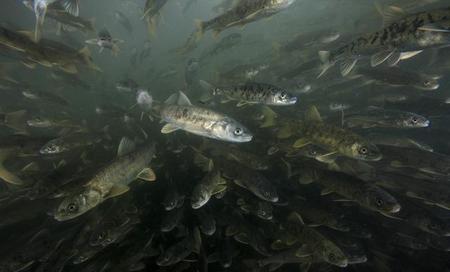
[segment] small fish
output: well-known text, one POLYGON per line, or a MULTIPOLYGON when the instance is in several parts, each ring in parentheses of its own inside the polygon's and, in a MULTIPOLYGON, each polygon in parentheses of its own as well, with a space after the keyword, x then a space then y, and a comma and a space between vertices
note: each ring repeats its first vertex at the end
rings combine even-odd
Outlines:
POLYGON ((108 30, 104 29, 98 33, 98 38, 88 40, 84 41, 88 44, 96 45, 100 48, 99 51, 101 54, 105 48, 111 50, 112 54, 115 56, 117 56, 120 50, 119 46, 117 45, 124 42, 123 40, 117 39, 112 37, 108 30))
POLYGON ((117 21, 122 25, 129 34, 132 34, 133 32, 133 28, 131 23, 129 19, 121 12, 117 10, 115 11, 114 12, 114 16, 117 21))
MULTIPOLYGON (((248 104, 260 104, 276 106, 287 106, 296 104, 297 98, 283 89, 270 84, 258 83, 249 83, 244 85, 229 87, 215 87, 205 81, 201 80, 200 84, 207 92, 213 96, 220 96, 226 101, 233 100, 238 102, 237 106, 239 107, 248 104)), ((203 98, 203 100, 207 100, 209 98, 203 98)))
POLYGON ((191 199, 191 207, 194 209, 198 209, 202 207, 210 200, 212 196, 226 190, 227 186, 226 185, 226 180, 223 179, 219 171, 213 170, 205 175, 199 183, 195 185, 190 197, 191 199))

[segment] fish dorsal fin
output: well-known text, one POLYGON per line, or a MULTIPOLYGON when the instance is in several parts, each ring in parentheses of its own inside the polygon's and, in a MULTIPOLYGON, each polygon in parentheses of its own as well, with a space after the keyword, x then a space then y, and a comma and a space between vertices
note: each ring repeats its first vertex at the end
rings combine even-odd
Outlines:
POLYGON ((316 106, 311 106, 307 111, 305 114, 305 120, 307 121, 322 122, 322 119, 320 114, 316 106))
POLYGON ((375 6, 378 12, 382 17, 383 23, 383 27, 386 27, 406 16, 406 15, 405 11, 401 8, 396 6, 392 6, 392 5, 385 8, 380 4, 376 2, 375 6))
POLYGON ((117 152, 117 156, 120 157, 130 153, 135 150, 135 143, 130 139, 126 137, 122 137, 122 138, 119 144, 117 152))
POLYGON ((156 175, 152 169, 150 168, 144 168, 138 175, 137 177, 140 179, 147 181, 155 181, 156 179, 156 175))
POLYGON ((301 216, 296 212, 292 212, 288 217, 288 221, 294 223, 298 223, 302 225, 304 225, 304 222, 301 216))
POLYGON ((187 106, 191 106, 192 104, 189 99, 184 93, 185 92, 179 91, 177 103, 178 105, 187 106))
POLYGON ((177 102, 178 96, 179 95, 175 93, 175 94, 170 95, 164 103, 170 105, 178 103, 177 102))

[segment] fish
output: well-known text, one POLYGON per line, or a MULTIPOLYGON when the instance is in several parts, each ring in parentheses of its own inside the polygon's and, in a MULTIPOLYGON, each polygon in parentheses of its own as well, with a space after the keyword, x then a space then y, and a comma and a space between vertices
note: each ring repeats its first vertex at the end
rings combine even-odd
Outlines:
POLYGON ((202 100, 209 100, 209 95, 222 97, 224 102, 225 101, 233 100, 238 102, 236 106, 240 107, 249 104, 261 104, 275 106, 289 106, 297 103, 297 97, 294 96, 287 91, 281 88, 270 84, 260 83, 250 83, 238 86, 222 87, 216 87, 205 81, 201 80, 199 83, 208 93, 202 100))
POLYGON ((179 94, 175 94, 169 97, 161 108, 160 113, 162 121, 168 123, 160 130, 164 134, 168 134, 178 130, 183 130, 196 135, 223 141, 242 143, 251 141, 253 136, 249 130, 237 121, 223 114, 204 108, 193 106, 187 97, 183 92, 179 92, 179 94))
POLYGON ((103 28, 98 34, 98 37, 94 39, 90 39, 85 41, 88 45, 89 44, 95 45, 99 47, 99 52, 102 53, 104 49, 108 49, 111 50, 111 51, 114 56, 117 56, 120 50, 118 44, 122 43, 125 41, 119 39, 113 38, 107 29, 103 28))
POLYGON ((201 179, 199 183, 195 185, 191 194, 191 207, 194 209, 199 209, 209 202, 212 196, 221 192, 227 189, 226 180, 222 178, 220 172, 215 170, 209 172, 201 179))
POLYGON ((240 25, 241 26, 251 22, 256 21, 262 18, 269 17, 287 8, 293 4, 296 0, 241 0, 237 4, 227 11, 220 15, 207 21, 196 21, 197 30, 197 39, 200 39, 205 31, 212 29, 215 36, 226 29, 231 27, 240 25))
POLYGON ((380 108, 371 106, 367 111, 367 114, 347 113, 344 120, 344 126, 351 128, 399 128, 403 129, 420 128, 425 128, 430 126, 430 121, 425 117, 418 114, 403 111, 393 110, 387 110, 380 108))
POLYGON ((49 6, 57 3, 61 5, 66 11, 75 16, 78 16, 79 12, 79 0, 33 0, 33 10, 35 14, 36 18, 35 29, 35 41, 39 41, 41 34, 44 22, 47 12, 49 6))
POLYGON ((303 122, 294 121, 285 125, 278 131, 277 138, 284 139, 296 134, 303 136, 295 142, 293 146, 296 148, 300 148, 309 144, 314 144, 329 151, 329 156, 339 155, 365 161, 380 161, 383 155, 376 146, 367 140, 351 131, 338 127, 329 124, 325 124, 322 120, 320 114, 315 106, 311 106, 306 113, 305 121, 303 122))
POLYGON ((437 90, 440 86, 439 82, 440 76, 428 75, 423 73, 410 71, 402 69, 398 67, 386 67, 378 66, 370 69, 368 68, 358 68, 354 73, 362 75, 369 80, 381 85, 385 84, 393 87, 410 86, 416 89, 426 91, 430 91, 437 90))
POLYGON ((200 252, 200 248, 202 241, 200 232, 198 228, 193 228, 185 238, 169 247, 157 258, 156 263, 159 266, 170 266, 180 262, 190 255, 193 252, 198 253, 200 252))
MULTIPOLYGON (((315 181, 323 187, 320 195, 326 195, 334 192, 342 196, 346 200, 354 201, 361 205, 361 206, 370 210, 377 211, 384 215, 389 216, 397 213, 401 210, 401 206, 394 196, 393 196, 385 190, 374 184, 360 180, 356 178, 344 174, 320 172, 314 170, 312 175, 316 178, 315 181)), ((300 183, 304 184, 311 182, 300 178, 300 183)))
POLYGON ((283 224, 287 232, 294 237, 300 241, 306 244, 311 251, 317 254, 325 261, 330 264, 340 267, 346 267, 348 264, 348 260, 344 253, 335 243, 327 238, 319 232, 303 224, 300 219, 295 213, 291 213, 287 221, 283 224))
POLYGON ((77 66, 83 66, 95 71, 102 71, 93 61, 89 50, 87 47, 77 50, 64 44, 51 40, 43 39, 38 43, 34 42, 31 37, 33 35, 29 32, 16 32, 0 26, 0 44, 19 52, 23 52, 25 56, 23 63, 29 67, 34 67, 37 63, 45 67, 56 67, 68 73, 75 74, 78 72, 77 66))
POLYGON ((130 21, 126 16, 125 14, 124 14, 120 11, 116 10, 115 12, 114 10, 114 16, 116 20, 120 23, 129 34, 131 34, 133 33, 133 29, 132 25, 130 21))
POLYGON ((200 62, 204 63, 206 60, 221 53, 230 49, 241 43, 242 37, 242 35, 238 33, 232 33, 223 38, 215 45, 209 50, 204 52, 200 57, 200 62))
POLYGON ((161 10, 167 2, 169 0, 146 0, 144 8, 144 13, 141 18, 143 20, 145 19, 147 23, 148 30, 150 34, 154 35, 156 31, 156 26, 159 15, 161 10))
POLYGON ((340 71, 342 76, 347 76, 354 68, 358 60, 366 58, 370 58, 371 67, 377 66, 383 63, 388 63, 389 66, 395 66, 401 59, 410 58, 429 48, 434 48, 447 45, 449 43, 448 34, 446 30, 449 13, 448 8, 444 8, 429 10, 408 15, 398 8, 391 8, 384 12, 381 12, 384 17, 384 26, 380 30, 362 35, 356 38, 352 41, 332 51, 319 51, 319 57, 323 64, 321 73, 317 76, 320 77, 331 67, 338 63, 340 64, 340 71))
MULTIPOLYGON (((121 195, 125 193, 130 189, 128 185, 133 181, 138 178, 148 181, 154 181, 156 178, 155 174, 149 165, 153 158, 155 150, 154 144, 148 144, 138 150, 119 157, 98 172, 87 182, 82 191, 64 198, 58 206, 54 214, 54 218, 58 221, 64 221, 73 219, 91 210, 107 199, 121 195)), ((127 145, 125 142, 123 145, 127 145)), ((119 150, 123 148, 119 147, 119 150)))

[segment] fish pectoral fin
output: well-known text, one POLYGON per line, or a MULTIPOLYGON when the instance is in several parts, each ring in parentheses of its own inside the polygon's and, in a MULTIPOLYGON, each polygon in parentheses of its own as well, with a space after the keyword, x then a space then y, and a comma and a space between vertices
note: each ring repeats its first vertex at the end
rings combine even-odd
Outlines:
POLYGON ((275 125, 275 119, 277 118, 277 114, 273 110, 266 106, 265 105, 262 109, 262 112, 264 116, 264 120, 262 124, 261 123, 260 128, 264 128, 271 127, 275 125))
POLYGON ((246 214, 249 214, 251 209, 249 205, 240 205, 240 209, 246 214))
POLYGON ((315 159, 320 162, 327 163, 331 163, 335 161, 338 156, 339 153, 335 151, 323 155, 317 156, 315 159))
POLYGON ((248 105, 249 105, 249 103, 245 101, 240 101, 235 105, 238 107, 242 107, 248 105))
POLYGON ((202 154, 197 152, 194 156, 194 164, 201 168, 204 172, 211 172, 214 166, 213 160, 207 157, 202 154))
POLYGON ((322 119, 322 118, 316 106, 313 106, 309 107, 305 114, 305 119, 306 121, 315 122, 323 122, 322 119))
POLYGON ((355 66, 357 62, 357 59, 355 58, 347 58, 340 62, 340 71, 342 76, 344 77, 348 75, 353 69, 355 66))
POLYGON ((123 194, 129 191, 130 188, 128 186, 124 185, 114 185, 111 189, 106 198, 112 198, 123 194))
POLYGON ((137 178, 147 181, 155 181, 156 179, 156 175, 153 170, 154 169, 149 168, 145 168, 138 174, 137 178))
POLYGON ((237 185, 243 188, 247 188, 246 187, 243 182, 239 179, 233 179, 233 182, 237 185))
POLYGON ((180 129, 180 128, 169 123, 165 125, 164 125, 162 129, 161 128, 161 133, 166 134, 167 134, 171 133, 180 129))
POLYGON ((17 32, 19 33, 24 36, 25 36, 31 40, 35 39, 34 38, 34 34, 35 35, 33 32, 26 30, 22 30, 17 32))
POLYGON ((397 161, 392 161, 390 164, 391 167, 398 168, 406 167, 407 166, 402 163, 403 162, 397 161))
POLYGON ((420 199, 424 199, 415 193, 411 191, 407 191, 406 193, 406 197, 407 196, 411 198, 420 199))
POLYGON ((218 194, 221 193, 227 189, 227 186, 225 185, 219 185, 215 187, 212 193, 212 195, 218 194))
POLYGON ((395 50, 384 50, 382 51, 381 51, 372 55, 371 58, 370 63, 371 61, 371 66, 374 67, 379 65, 383 63, 387 60, 394 54, 395 50))
POLYGON ((60 69, 70 74, 76 74, 78 71, 75 65, 73 64, 67 64, 60 66, 60 69))
POLYGON ((332 189, 328 188, 325 188, 321 190, 320 195, 323 196, 328 195, 334 192, 332 189))
POLYGON ((37 65, 37 63, 31 60, 22 60, 22 64, 28 68, 31 69, 35 69, 37 65))
POLYGON ((136 146, 135 145, 134 141, 133 141, 127 137, 122 137, 122 138, 119 144, 117 152, 117 156, 120 157, 128 154, 134 151, 136 146))
POLYGON ((312 143, 311 142, 309 139, 305 138, 301 138, 297 140, 296 140, 293 145, 294 148, 301 148, 312 143))
POLYGON ((296 212, 293 212, 289 214, 288 219, 289 222, 296 223, 303 225, 305 224, 303 220, 303 219, 300 214, 296 212))
POLYGON ((310 269, 312 265, 312 262, 305 262, 300 264, 299 265, 299 271, 308 272, 310 269))
POLYGON ((424 51, 422 50, 417 50, 419 51, 414 51, 402 52, 400 53, 401 57, 400 55, 400 60, 403 60, 411 58, 421 53, 422 52, 424 51))
POLYGON ((238 241, 243 244, 247 244, 247 246, 250 242, 250 240, 247 234, 248 233, 244 233, 242 232, 238 234, 233 237, 238 241))
POLYGON ((404 55, 402 55, 402 53, 397 50, 395 50, 391 56, 386 60, 387 65, 390 67, 396 66, 400 61, 404 55))
POLYGON ((278 130, 277 134, 277 138, 280 139, 286 139, 292 136, 294 133, 291 127, 287 125, 282 127, 278 130))
POLYGON ((449 29, 444 27, 437 24, 427 24, 425 25, 420 27, 417 29, 422 31, 439 32, 443 32, 447 33, 450 32, 450 30, 449 29))

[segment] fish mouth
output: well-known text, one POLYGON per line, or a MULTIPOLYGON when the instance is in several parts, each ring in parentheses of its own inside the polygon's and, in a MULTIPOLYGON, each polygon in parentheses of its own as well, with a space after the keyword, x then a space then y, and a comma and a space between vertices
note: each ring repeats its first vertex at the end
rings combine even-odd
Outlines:
POLYGON ((252 141, 253 137, 253 135, 244 135, 246 136, 242 136, 237 139, 236 138, 236 142, 248 142, 252 141))
POLYGON ((429 127, 430 126, 430 122, 431 121, 428 120, 424 121, 424 122, 422 126, 423 127, 429 127))
POLYGON ((291 105, 296 104, 298 99, 296 98, 298 97, 293 97, 289 99, 287 103, 287 105, 291 105))
POLYGON ((390 213, 397 213, 401 210, 401 206, 400 204, 396 204, 391 208, 390 213))

